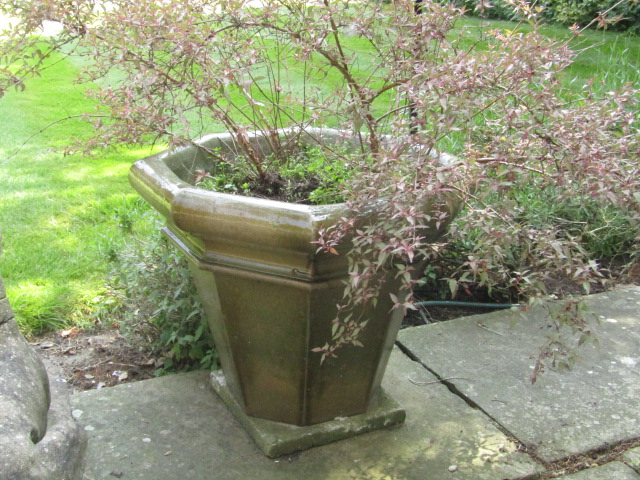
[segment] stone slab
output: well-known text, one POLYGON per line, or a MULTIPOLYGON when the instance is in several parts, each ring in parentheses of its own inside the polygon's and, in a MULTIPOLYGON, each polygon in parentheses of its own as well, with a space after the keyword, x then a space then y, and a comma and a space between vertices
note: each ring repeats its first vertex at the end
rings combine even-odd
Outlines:
POLYGON ((382 428, 389 428, 403 423, 406 417, 406 413, 395 400, 382 389, 380 393, 367 413, 360 415, 339 418, 319 424, 301 427, 252 417, 247 415, 232 395, 227 385, 224 373, 220 370, 211 373, 211 383, 214 390, 253 439, 262 452, 269 457, 276 457, 341 440, 382 428))
POLYGON ((622 459, 629 467, 633 468, 636 472, 640 474, 640 447, 636 447, 636 448, 629 450, 623 454, 622 459))
POLYGON ((620 462, 612 462, 607 464, 581 471, 576 473, 561 477, 560 478, 568 480, 640 480, 640 476, 635 473, 632 469, 620 462))
POLYGON ((324 480, 381 479, 445 479, 488 480, 529 478, 544 470, 524 454, 482 413, 472 408, 441 384, 421 366, 396 350, 392 354, 383 386, 407 411, 407 419, 402 426, 372 432, 287 456, 272 459, 265 457, 229 410, 211 389, 208 372, 197 372, 166 377, 75 394, 72 398, 74 413, 89 435, 87 462, 95 480, 112 480, 116 478, 135 478, 161 480, 190 479, 243 480, 248 478, 324 480), (456 466, 454 478, 448 469, 456 466))
POLYGON ((519 312, 503 311, 463 318, 402 331, 398 340, 419 360, 441 378, 455 377, 449 381, 455 388, 533 450, 545 461, 557 460, 572 454, 587 452, 605 445, 640 437, 640 287, 629 287, 620 290, 591 296, 586 300, 589 308, 598 320, 595 329, 600 346, 584 345, 578 350, 580 357, 573 370, 560 373, 548 370, 533 386, 529 380, 538 351, 550 329, 547 313, 541 308, 526 312, 525 319, 518 319, 519 312))

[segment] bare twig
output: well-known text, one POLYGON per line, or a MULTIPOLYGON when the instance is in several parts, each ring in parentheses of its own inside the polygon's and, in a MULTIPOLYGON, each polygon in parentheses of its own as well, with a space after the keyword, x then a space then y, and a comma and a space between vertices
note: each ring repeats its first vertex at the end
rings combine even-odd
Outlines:
POLYGON ((459 379, 464 380, 471 381, 471 379, 463 377, 450 377, 428 382, 418 382, 414 380, 409 376, 407 376, 407 379, 413 384, 419 386, 423 386, 427 385, 440 383, 451 380, 459 379))
POLYGON ((480 322, 477 322, 476 325, 477 326, 486 330, 490 332, 500 336, 504 336, 505 335, 501 333, 494 330, 490 329, 484 324, 480 322))
POLYGON ((51 122, 47 125, 41 128, 36 132, 31 135, 17 148, 15 152, 4 159, 0 163, 0 164, 4 163, 10 160, 19 154, 24 147, 34 138, 53 126, 57 124, 68 120, 82 118, 108 118, 108 115, 100 115, 76 114, 74 115, 69 115, 65 117, 51 122))

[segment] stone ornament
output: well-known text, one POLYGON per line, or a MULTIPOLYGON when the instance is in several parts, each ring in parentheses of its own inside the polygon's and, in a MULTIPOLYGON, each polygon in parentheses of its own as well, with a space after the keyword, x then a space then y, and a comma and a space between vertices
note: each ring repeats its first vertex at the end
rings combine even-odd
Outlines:
POLYGON ((0 278, 0 470, 2 479, 21 480, 79 480, 83 478, 86 436, 72 417, 66 383, 50 380, 42 361, 20 332, 6 296, 3 284, 0 278))

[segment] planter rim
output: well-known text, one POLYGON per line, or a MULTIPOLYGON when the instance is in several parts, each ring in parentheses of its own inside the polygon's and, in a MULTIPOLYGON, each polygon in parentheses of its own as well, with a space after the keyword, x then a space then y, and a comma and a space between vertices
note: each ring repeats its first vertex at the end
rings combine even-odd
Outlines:
MULTIPOLYGON (((132 167, 129 174, 131 184, 154 208, 166 218, 170 238, 200 264, 209 268, 219 265, 264 272, 298 280, 321 279, 331 278, 339 270, 338 265, 346 261, 330 262, 332 267, 318 276, 316 257, 317 245, 313 243, 318 237, 320 229, 329 227, 337 222, 347 209, 344 203, 328 205, 308 205, 216 192, 195 187, 183 179, 169 165, 197 154, 198 145, 205 144, 209 148, 233 148, 233 141, 230 134, 211 134, 203 137, 194 145, 167 150, 137 161, 132 167)), ((313 135, 343 135, 338 131, 317 129, 313 135)))
MULTIPOLYGON (((297 280, 334 278, 344 267, 350 243, 344 242, 338 247, 339 257, 330 262, 323 261, 321 268, 316 260, 318 256, 336 256, 319 253, 316 242, 320 231, 336 224, 347 211, 346 203, 327 205, 306 205, 253 197, 216 192, 195 187, 179 176, 176 169, 193 173, 200 144, 210 149, 220 148, 235 153, 235 144, 231 133, 205 135, 193 145, 164 151, 135 162, 130 171, 130 181, 134 188, 158 211, 165 217, 173 240, 183 248, 187 246, 193 259, 202 264, 232 266, 245 269, 251 261, 251 270, 273 273, 297 280)), ((347 132, 331 129, 314 128, 301 134, 300 140, 312 144, 324 136, 324 141, 355 141, 347 132)), ((259 132, 249 135, 250 140, 262 149, 263 135, 259 132)), ((448 163, 453 157, 447 155, 440 155, 441 162, 448 163)), ((450 204, 448 209, 454 213, 458 206, 450 204)), ((286 136, 292 130, 286 129, 278 131, 286 136)), ((440 235, 440 231, 433 231, 434 238, 440 235)))

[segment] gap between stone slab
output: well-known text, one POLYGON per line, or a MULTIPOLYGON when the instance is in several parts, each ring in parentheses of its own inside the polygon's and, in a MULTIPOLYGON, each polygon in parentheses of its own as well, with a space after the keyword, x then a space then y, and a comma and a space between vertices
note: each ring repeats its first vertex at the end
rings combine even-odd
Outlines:
POLYGON ((594 468, 618 461, 626 465, 634 471, 636 470, 622 458, 623 454, 629 450, 640 446, 640 438, 623 440, 596 448, 584 453, 570 455, 562 459, 547 463, 544 462, 532 455, 532 458, 542 464, 548 470, 539 480, 544 480, 556 478, 562 478, 563 476, 594 468))
POLYGON ((519 439, 497 420, 471 399, 462 393, 453 383, 442 377, 436 372, 424 363, 398 340, 394 343, 400 350, 404 354, 411 360, 420 365, 437 378, 438 382, 446 386, 451 393, 457 396, 465 402, 471 408, 481 411, 491 422, 494 426, 513 442, 519 444, 519 450, 523 451, 532 456, 530 450, 535 450, 535 445, 528 445, 519 439))
MULTIPOLYGON (((572 464, 583 462, 587 459, 591 459, 591 463, 598 463, 603 459, 607 459, 603 464, 618 460, 626 464, 620 457, 625 452, 640 445, 640 438, 624 440, 595 449, 584 453, 572 455, 552 462, 544 462, 536 453, 536 446, 527 444, 520 440, 498 421, 475 402, 456 388, 454 384, 448 381, 424 363, 398 340, 395 344, 405 356, 414 362, 420 365, 437 378, 438 382, 447 387, 450 392, 464 401, 468 406, 481 412, 491 421, 493 425, 512 441, 520 446, 519 450, 527 455, 546 469, 545 473, 525 477, 520 480, 543 480, 557 478, 568 473, 561 472, 570 468, 572 464), (616 457, 606 458, 614 454, 616 457), (620 450, 612 454, 616 449, 620 450)), ((570 471, 572 474, 592 467, 585 467, 570 471)))

